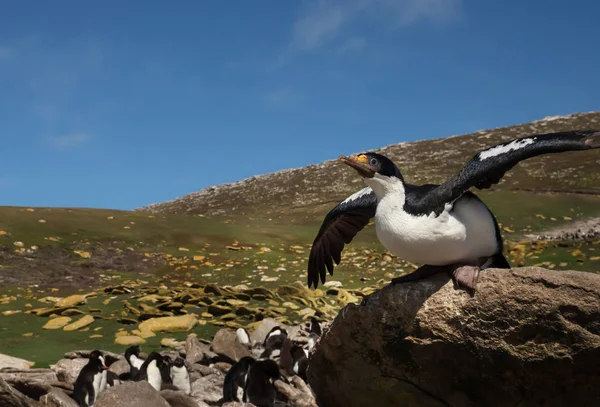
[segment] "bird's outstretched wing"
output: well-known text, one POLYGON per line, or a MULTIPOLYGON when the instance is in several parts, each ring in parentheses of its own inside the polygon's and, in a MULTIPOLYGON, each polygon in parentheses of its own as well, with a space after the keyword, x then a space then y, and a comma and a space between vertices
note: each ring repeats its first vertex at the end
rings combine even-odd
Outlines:
POLYGON ((499 182, 507 171, 523 160, 545 154, 596 148, 600 148, 600 130, 590 130, 588 131, 574 131, 539 134, 513 140, 500 144, 479 152, 462 168, 460 172, 426 194, 416 199, 406 201, 405 206, 406 211, 414 214, 427 215, 434 211, 437 215, 442 212, 445 204, 454 201, 471 188, 486 189, 499 182))
POLYGON ((313 243, 309 257, 308 268, 308 284, 309 288, 314 284, 315 289, 320 279, 323 284, 326 280, 326 268, 333 276, 334 262, 339 265, 341 258, 341 253, 345 244, 350 243, 356 234, 366 226, 371 218, 375 216, 377 201, 375 194, 369 186, 352 195, 337 205, 327 214, 313 243))

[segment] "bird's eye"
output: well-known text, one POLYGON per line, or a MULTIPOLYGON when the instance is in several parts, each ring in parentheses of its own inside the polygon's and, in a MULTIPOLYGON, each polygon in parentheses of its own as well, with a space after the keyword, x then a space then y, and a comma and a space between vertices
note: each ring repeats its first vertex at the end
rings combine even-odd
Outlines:
POLYGON ((378 162, 379 161, 375 158, 371 158, 370 161, 370 165, 372 166, 376 166, 378 162))

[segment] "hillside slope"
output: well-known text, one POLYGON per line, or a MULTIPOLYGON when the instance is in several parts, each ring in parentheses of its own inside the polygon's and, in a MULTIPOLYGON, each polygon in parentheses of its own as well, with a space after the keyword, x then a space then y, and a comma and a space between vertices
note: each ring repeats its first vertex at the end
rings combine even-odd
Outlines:
MULTIPOLYGON (((333 159, 318 165, 311 165, 303 168, 291 169, 253 177, 234 183, 210 187, 167 202, 149 205, 138 210, 160 213, 220 215, 235 215, 261 213, 275 216, 293 213, 321 213, 338 201, 364 186, 356 173, 333 159)), ((562 117, 551 117, 525 124, 480 131, 467 135, 395 144, 375 150, 392 158, 403 172, 408 182, 417 184, 431 182, 438 183, 454 173, 479 150, 515 138, 539 133, 600 128, 600 112, 580 113, 562 117)), ((564 153, 537 157, 521 163, 511 170, 495 189, 600 193, 600 157, 597 151, 564 153)))

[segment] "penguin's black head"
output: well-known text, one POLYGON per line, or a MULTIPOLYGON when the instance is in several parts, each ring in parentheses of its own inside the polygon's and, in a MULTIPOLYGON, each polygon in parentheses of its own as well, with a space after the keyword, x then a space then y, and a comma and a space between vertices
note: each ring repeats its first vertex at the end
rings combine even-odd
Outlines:
POLYGON ((133 345, 129 347, 128 347, 125 352, 126 357, 128 357, 130 355, 134 355, 139 356, 139 355, 141 351, 141 347, 138 345, 133 345))
POLYGON ((173 366, 180 368, 184 366, 185 366, 185 361, 183 358, 179 357, 178 357, 170 364, 173 366))
POLYGON ((149 363, 153 361, 156 361, 156 365, 159 367, 165 364, 166 364, 165 358, 159 353, 157 352, 151 352, 146 360, 149 363))
POLYGON ((98 371, 107 370, 108 368, 105 362, 105 358, 102 352, 98 350, 95 350, 90 353, 89 357, 90 361, 88 363, 95 366, 96 367, 98 371))
POLYGON ((353 168, 364 178, 373 178, 377 174, 389 177, 396 177, 402 180, 402 176, 396 165, 388 158, 378 153, 368 152, 349 157, 341 156, 339 160, 353 168))

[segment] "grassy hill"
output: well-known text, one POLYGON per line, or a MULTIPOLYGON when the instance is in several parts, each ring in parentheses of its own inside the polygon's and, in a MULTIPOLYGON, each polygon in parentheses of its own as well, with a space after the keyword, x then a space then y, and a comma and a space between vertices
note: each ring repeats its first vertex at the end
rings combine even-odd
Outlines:
MULTIPOLYGON (((334 203, 363 187, 363 183, 356 174, 344 165, 333 160, 303 168, 291 169, 254 177, 234 183, 206 188, 171 201, 147 206, 139 209, 156 213, 221 215, 264 214, 283 217, 293 214, 323 213, 334 203)), ((582 130, 600 128, 600 111, 546 119, 530 123, 481 131, 467 135, 395 144, 375 150, 392 158, 403 172, 407 182, 414 183, 441 182, 447 177, 457 172, 477 151, 508 140, 533 134, 578 129, 582 130)), ((600 193, 600 159, 596 151, 583 152, 573 152, 542 156, 525 161, 513 168, 494 189, 499 190, 513 190, 579 192, 596 194, 600 193)))
MULTIPOLYGON (((323 217, 333 204, 364 185, 351 170, 331 160, 322 164, 255 177, 237 183, 210 188, 173 201, 131 211, 92 209, 0 207, 0 342, 4 346, 0 352, 35 360, 39 366, 56 359, 61 352, 78 348, 99 348, 123 352, 125 347, 114 343, 116 334, 133 331, 151 307, 156 314, 194 312, 202 321, 193 330, 201 337, 209 337, 222 326, 246 326, 272 314, 283 320, 297 322, 313 312, 325 319, 346 303, 388 282, 391 278, 414 270, 416 266, 389 255, 377 241, 372 223, 343 251, 342 262, 329 280, 339 281, 347 292, 330 289, 304 291, 308 254, 323 217), (95 316, 91 326, 72 332, 44 330, 50 313, 78 318, 83 314, 95 316), (72 294, 85 294, 88 302, 73 309, 44 311, 52 302, 72 294), (226 315, 209 314, 215 304, 232 310, 226 315), (272 297, 248 296, 251 289, 272 293, 272 297), (141 301, 149 294, 164 298, 156 304, 141 301), (214 296, 214 285, 228 290, 224 296, 214 296), (252 313, 238 314, 246 306, 252 313), (246 301, 243 307, 231 306, 246 301), (302 298, 288 293, 302 293, 302 298)), ((558 241, 529 241, 524 236, 600 215, 600 155, 596 151, 569 153, 533 159, 518 165, 495 189, 477 193, 498 217, 506 243, 506 255, 513 265, 540 265, 550 268, 598 272, 600 264, 600 240, 558 241)), ((454 172, 479 149, 512 138, 534 133, 573 129, 600 128, 600 112, 553 119, 450 138, 393 145, 378 150, 392 157, 401 167, 409 182, 438 182, 454 172)), ((163 338, 183 339, 187 333, 161 333, 147 339, 146 349, 157 349, 163 338)))

